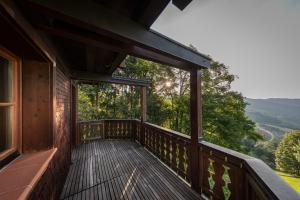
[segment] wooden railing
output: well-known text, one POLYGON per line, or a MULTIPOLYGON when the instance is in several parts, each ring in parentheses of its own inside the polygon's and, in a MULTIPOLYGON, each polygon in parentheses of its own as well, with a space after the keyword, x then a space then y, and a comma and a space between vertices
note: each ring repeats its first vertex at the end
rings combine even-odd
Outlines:
POLYGON ((171 168, 184 179, 189 182, 190 180, 190 167, 189 163, 190 145, 190 139, 188 136, 175 131, 158 126, 153 124, 148 123, 144 123, 142 128, 144 132, 144 146, 155 155, 163 162, 171 168))
POLYGON ((188 182, 190 182, 192 176, 197 176, 200 181, 199 186, 196 190, 209 199, 226 199, 224 200, 235 199, 252 200, 259 199, 266 200, 270 199, 291 200, 300 200, 299 194, 295 191, 276 175, 273 170, 260 160, 254 158, 201 140, 198 145, 199 149, 199 169, 197 174, 190 174, 190 153, 190 148, 191 142, 189 137, 183 134, 149 123, 142 123, 137 120, 102 120, 98 121, 78 122, 78 137, 80 140, 78 143, 97 138, 108 139, 131 139, 139 143, 151 152, 164 163, 176 172, 177 174, 188 182))
POLYGON ((274 171, 263 162, 257 159, 217 145, 202 141, 199 143, 200 159, 199 174, 201 182, 200 187, 201 193, 210 199, 234 199, 253 200, 257 199, 266 200, 273 199, 288 200, 300 200, 300 195, 284 182, 280 177, 276 175, 274 171))
POLYGON ((78 144, 87 140, 96 139, 129 139, 133 138, 133 134, 135 133, 134 127, 135 129, 135 121, 133 120, 126 120, 104 119, 106 120, 92 121, 84 121, 78 122, 77 133, 77 144, 78 144))

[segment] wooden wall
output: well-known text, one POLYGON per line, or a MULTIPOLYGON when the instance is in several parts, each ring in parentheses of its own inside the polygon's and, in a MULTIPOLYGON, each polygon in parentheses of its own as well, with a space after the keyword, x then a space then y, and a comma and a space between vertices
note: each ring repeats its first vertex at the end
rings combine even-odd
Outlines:
POLYGON ((57 156, 59 157, 56 164, 61 167, 60 173, 65 174, 69 166, 71 158, 71 86, 70 79, 61 72, 61 70, 57 69, 56 72, 56 123, 56 133, 54 136, 54 147, 58 148, 57 156))
POLYGON ((21 120, 22 129, 20 145, 20 153, 22 154, 54 148, 57 148, 56 153, 47 169, 37 185, 33 189, 31 195, 31 199, 57 199, 68 171, 71 159, 71 146, 70 142, 71 132, 71 97, 70 78, 59 70, 64 67, 59 65, 56 60, 57 56, 57 52, 45 43, 49 39, 35 30, 14 4, 12 0, 0 1, 0 21, 1 31, 0 46, 15 54, 21 62, 22 79, 21 84, 22 91, 21 98, 22 105, 21 120))
POLYGON ((54 199, 58 199, 61 191, 63 187, 64 181, 68 172, 69 167, 71 159, 71 146, 70 142, 71 132, 71 96, 70 79, 66 76, 58 69, 56 69, 54 86, 54 99, 56 99, 55 106, 55 128, 53 136, 53 146, 57 148, 57 151, 53 159, 48 167, 46 171, 33 191, 31 195, 30 199, 34 200, 36 199, 43 200, 54 199))
POLYGON ((51 86, 51 66, 47 62, 43 62, 32 60, 28 60, 24 59, 22 63, 22 96, 23 110, 22 114, 23 122, 22 121, 23 126, 22 141, 23 153, 37 151, 52 148, 52 116, 52 111, 51 107, 52 103, 51 86))

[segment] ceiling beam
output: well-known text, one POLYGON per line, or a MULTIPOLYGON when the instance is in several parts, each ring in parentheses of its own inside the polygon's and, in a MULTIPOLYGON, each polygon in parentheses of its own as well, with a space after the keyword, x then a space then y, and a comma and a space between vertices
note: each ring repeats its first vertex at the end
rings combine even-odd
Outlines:
POLYGON ((113 40, 108 40, 102 36, 103 37, 97 37, 87 34, 83 35, 79 33, 74 33, 69 30, 65 30, 61 28, 56 27, 38 26, 38 28, 49 34, 50 34, 64 38, 82 43, 86 45, 92 46, 116 52, 119 52, 120 56, 118 59, 121 59, 121 55, 127 54, 146 59, 154 61, 160 63, 173 66, 179 68, 183 69, 188 70, 190 69, 191 65, 187 65, 187 63, 183 61, 172 58, 156 52, 152 51, 136 46, 129 46, 129 44, 119 43, 113 40))
POLYGON ((96 51, 94 47, 88 46, 86 46, 86 59, 87 71, 92 72, 94 71, 95 67, 95 51, 96 51))
POLYGON ((181 10, 183 10, 190 4, 192 0, 172 0, 172 2, 175 6, 181 10))
POLYGON ((77 26, 83 27, 99 34, 108 36, 109 37, 126 43, 130 43, 141 48, 161 54, 170 58, 171 59, 176 59, 185 62, 187 66, 191 66, 197 68, 205 68, 209 67, 211 59, 210 58, 172 40, 153 31, 146 30, 146 28, 130 19, 112 12, 98 4, 92 1, 72 1, 71 3, 68 1, 54 0, 50 1, 46 0, 27 0, 30 2, 33 9, 42 14, 47 14, 54 18, 59 18, 59 19, 77 26))
POLYGON ((74 80, 76 80, 81 83, 87 83, 104 82, 117 84, 128 85, 139 86, 143 86, 147 87, 150 86, 151 82, 152 81, 139 79, 135 79, 120 77, 114 77, 110 75, 105 75, 97 73, 84 72, 80 71, 72 71, 71 74, 71 78, 74 80))
POLYGON ((109 68, 108 68, 106 73, 108 74, 112 74, 119 66, 120 68, 121 63, 123 62, 127 55, 127 53, 118 53, 118 54, 114 60, 111 64, 109 68))
POLYGON ((151 26, 163 11, 166 7, 170 1, 171 0, 153 0, 149 1, 140 1, 143 2, 147 2, 145 8, 137 7, 136 10, 135 14, 132 18, 136 21, 143 25, 144 25, 148 30, 151 26))
POLYGON ((56 36, 75 41, 91 46, 92 46, 116 52, 121 52, 125 53, 129 50, 130 46, 126 44, 115 41, 106 37, 101 36, 87 35, 88 34, 83 35, 79 33, 75 33, 74 31, 68 30, 62 28, 45 26, 43 25, 38 25, 38 28, 46 33, 56 36))

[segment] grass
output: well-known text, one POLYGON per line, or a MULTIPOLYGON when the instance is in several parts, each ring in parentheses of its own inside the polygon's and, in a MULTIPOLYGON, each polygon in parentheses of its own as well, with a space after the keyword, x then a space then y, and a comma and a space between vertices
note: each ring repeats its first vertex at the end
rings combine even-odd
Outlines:
POLYGON ((281 172, 276 171, 277 174, 285 181, 293 188, 300 193, 300 177, 294 177, 288 174, 281 172))

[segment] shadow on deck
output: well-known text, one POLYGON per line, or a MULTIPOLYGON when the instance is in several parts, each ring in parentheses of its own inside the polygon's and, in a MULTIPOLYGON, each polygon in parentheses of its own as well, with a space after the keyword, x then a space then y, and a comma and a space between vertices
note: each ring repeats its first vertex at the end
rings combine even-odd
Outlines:
POLYGON ((195 192, 184 182, 146 150, 138 144, 128 140, 96 140, 88 142, 77 147, 72 154, 72 162, 67 179, 60 197, 60 199, 148 199, 200 199, 200 196, 195 192))

